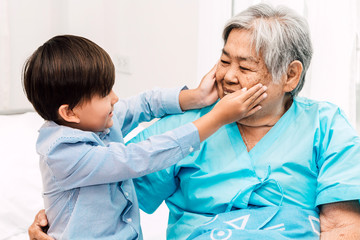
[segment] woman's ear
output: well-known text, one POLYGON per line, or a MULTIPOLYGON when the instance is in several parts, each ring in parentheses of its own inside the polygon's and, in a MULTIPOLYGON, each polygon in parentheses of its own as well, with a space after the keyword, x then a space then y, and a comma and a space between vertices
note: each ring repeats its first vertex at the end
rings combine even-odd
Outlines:
POLYGON ((65 104, 64 104, 59 107, 58 112, 59 116, 65 121, 71 123, 80 123, 80 119, 78 117, 74 112, 73 110, 69 108, 69 105, 65 104))
POLYGON ((286 76, 284 87, 284 92, 290 92, 295 89, 299 82, 303 67, 301 62, 297 60, 294 61, 289 64, 289 65, 286 76))

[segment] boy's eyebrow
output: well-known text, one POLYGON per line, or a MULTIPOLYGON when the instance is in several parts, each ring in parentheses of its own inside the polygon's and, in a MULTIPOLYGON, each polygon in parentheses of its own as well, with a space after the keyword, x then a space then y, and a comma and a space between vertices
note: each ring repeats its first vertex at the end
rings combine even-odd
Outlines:
MULTIPOLYGON (((235 58, 239 61, 250 61, 255 63, 259 63, 259 61, 255 58, 251 56, 244 57, 242 56, 235 56, 235 58)), ((231 55, 224 49, 222 49, 222 54, 226 55, 227 57, 231 57, 231 55)))

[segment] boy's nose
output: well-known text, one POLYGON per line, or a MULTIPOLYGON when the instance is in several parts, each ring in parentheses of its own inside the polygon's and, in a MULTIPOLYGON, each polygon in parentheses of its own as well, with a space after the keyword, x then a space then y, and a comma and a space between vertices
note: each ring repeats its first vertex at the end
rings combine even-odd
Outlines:
POLYGON ((116 104, 114 103, 118 102, 119 98, 118 97, 114 92, 115 91, 111 91, 110 95, 111 93, 111 98, 112 104, 116 104))

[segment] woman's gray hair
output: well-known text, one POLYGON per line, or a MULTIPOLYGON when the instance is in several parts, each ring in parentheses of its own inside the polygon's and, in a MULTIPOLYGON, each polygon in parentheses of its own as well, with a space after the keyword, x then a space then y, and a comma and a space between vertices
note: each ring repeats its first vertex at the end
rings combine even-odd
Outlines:
POLYGON ((223 37, 225 44, 232 29, 244 29, 250 32, 252 36, 252 44, 254 44, 257 54, 261 53, 268 70, 272 74, 273 82, 279 82, 282 76, 287 73, 288 65, 295 60, 299 60, 303 66, 303 70, 298 85, 291 93, 294 97, 300 92, 304 84, 306 72, 309 67, 312 55, 312 47, 308 25, 305 19, 289 8, 282 6, 275 8, 266 4, 259 4, 253 6, 231 18, 226 25, 223 32, 223 37))

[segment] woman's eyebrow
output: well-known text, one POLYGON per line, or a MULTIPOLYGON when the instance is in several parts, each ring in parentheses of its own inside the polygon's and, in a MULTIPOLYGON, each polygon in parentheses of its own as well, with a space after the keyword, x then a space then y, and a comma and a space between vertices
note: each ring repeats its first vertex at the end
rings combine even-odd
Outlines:
MULTIPOLYGON (((234 56, 234 58, 235 58, 239 61, 250 61, 255 63, 259 63, 259 61, 255 58, 251 56, 234 56)), ((222 49, 222 54, 226 55, 228 57, 232 57, 230 53, 229 53, 224 49, 222 49)))

